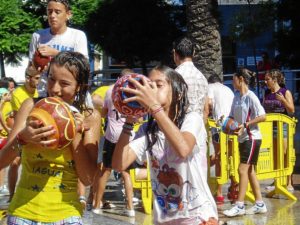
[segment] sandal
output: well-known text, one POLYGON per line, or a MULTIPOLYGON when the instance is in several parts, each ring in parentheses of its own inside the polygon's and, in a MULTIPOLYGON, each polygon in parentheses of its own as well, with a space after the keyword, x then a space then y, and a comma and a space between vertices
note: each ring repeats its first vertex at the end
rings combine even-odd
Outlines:
POLYGON ((114 204, 109 202, 110 201, 106 201, 101 207, 101 209, 111 209, 116 208, 116 204, 115 206, 114 204))

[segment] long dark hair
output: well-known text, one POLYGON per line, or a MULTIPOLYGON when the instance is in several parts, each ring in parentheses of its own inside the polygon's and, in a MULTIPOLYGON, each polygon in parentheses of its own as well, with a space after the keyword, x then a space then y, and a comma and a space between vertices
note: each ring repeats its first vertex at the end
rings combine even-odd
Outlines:
POLYGON ((72 10, 71 9, 71 8, 68 0, 48 0, 47 3, 48 5, 51 1, 60 3, 64 5, 66 9, 66 11, 72 10))
MULTIPOLYGON (((79 89, 78 93, 76 94, 75 99, 73 104, 80 112, 87 111, 88 109, 85 103, 86 96, 88 91, 88 82, 90 70, 89 68, 89 64, 87 60, 83 54, 76 52, 64 51, 66 52, 61 52, 52 59, 49 68, 50 70, 50 68, 52 64, 56 64, 67 69, 68 71, 72 73, 77 82, 79 89)), ((49 70, 48 71, 49 74, 49 70)))
MULTIPOLYGON (((184 120, 189 104, 187 93, 188 87, 184 80, 180 74, 174 70, 168 67, 163 65, 159 65, 152 69, 158 71, 165 75, 167 82, 171 85, 172 91, 172 100, 169 111, 172 112, 171 119, 179 129, 180 129, 184 120)), ((148 150, 152 148, 155 143, 157 139, 158 126, 151 114, 150 116, 146 130, 147 139, 149 144, 148 146, 148 150)))

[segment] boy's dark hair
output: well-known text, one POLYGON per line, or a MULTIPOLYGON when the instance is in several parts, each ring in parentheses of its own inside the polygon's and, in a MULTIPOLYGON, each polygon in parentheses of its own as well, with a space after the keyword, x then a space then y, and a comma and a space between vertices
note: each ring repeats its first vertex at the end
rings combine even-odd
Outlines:
POLYGON ((48 0, 47 3, 47 4, 52 1, 61 3, 65 6, 67 11, 71 10, 71 8, 68 0, 48 0))
POLYGON ((208 83, 218 83, 216 82, 222 83, 222 81, 220 77, 218 75, 214 74, 212 75, 208 78, 208 83))
POLYGON ((181 59, 187 58, 188 57, 192 58, 194 54, 195 47, 194 43, 192 39, 187 37, 183 37, 176 39, 173 43, 173 49, 180 58, 181 59))

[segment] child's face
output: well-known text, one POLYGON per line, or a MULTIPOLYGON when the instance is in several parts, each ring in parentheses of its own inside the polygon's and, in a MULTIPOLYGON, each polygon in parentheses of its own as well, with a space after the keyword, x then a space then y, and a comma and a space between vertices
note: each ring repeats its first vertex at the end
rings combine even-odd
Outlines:
POLYGON ((30 88, 35 89, 37 88, 40 78, 40 74, 35 74, 37 75, 31 75, 33 76, 27 75, 26 74, 26 79, 25 83, 26 82, 30 88))
POLYGON ((47 14, 49 26, 54 30, 58 30, 65 26, 69 17, 71 16, 71 12, 66 9, 65 5, 59 2, 51 1, 50 1, 47 6, 47 14))
POLYGON ((267 74, 265 77, 265 83, 269 89, 275 88, 274 87, 275 83, 275 79, 274 81, 271 76, 267 74))
POLYGON ((168 110, 171 104, 172 100, 172 88, 170 84, 166 79, 166 77, 164 74, 157 70, 152 70, 149 75, 149 79, 154 82, 156 83, 158 90, 157 96, 156 96, 158 101, 164 108, 164 109, 168 110))
POLYGON ((72 104, 74 101, 76 94, 79 90, 78 84, 74 76, 69 70, 62 66, 56 65, 58 64, 53 63, 50 67, 50 69, 48 79, 48 92, 49 96, 56 96, 61 98, 66 102, 70 104, 72 104))
POLYGON ((11 93, 15 88, 15 86, 14 82, 10 81, 9 82, 8 89, 11 93))
POLYGON ((233 78, 233 86, 235 90, 240 90, 241 84, 241 80, 238 76, 234 75, 233 78))

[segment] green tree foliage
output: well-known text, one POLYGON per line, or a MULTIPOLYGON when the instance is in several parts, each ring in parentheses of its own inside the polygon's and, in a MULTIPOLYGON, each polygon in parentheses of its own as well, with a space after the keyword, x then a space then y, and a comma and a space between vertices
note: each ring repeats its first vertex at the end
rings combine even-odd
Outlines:
POLYGON ((259 36, 261 34, 271 28, 273 28, 274 21, 276 13, 276 9, 275 5, 272 0, 266 1, 267 2, 262 1, 261 3, 257 5, 251 4, 253 0, 240 0, 248 4, 244 6, 241 10, 237 12, 230 22, 230 33, 232 38, 239 41, 248 41, 259 36))
POLYGON ((91 13, 92 13, 97 9, 99 5, 102 0, 73 0, 71 3, 73 16, 72 19, 72 24, 76 25, 78 27, 84 28, 85 25, 91 13))
POLYGON ((90 20, 87 25, 87 31, 89 39, 98 44, 110 55, 116 59, 125 61, 129 67, 140 66, 145 69, 147 63, 153 60, 163 61, 171 55, 170 52, 172 42, 181 32, 177 25, 179 24, 173 10, 173 5, 168 4, 162 0, 105 0, 95 13, 91 14, 90 20), (140 65, 136 64, 140 61, 140 65))
POLYGON ((283 63, 292 68, 300 68, 300 41, 299 43, 300 37, 300 15, 299 11, 300 7, 300 0, 282 0, 278 2, 278 28, 277 39, 278 47, 283 63))
MULTIPOLYGON (((95 11, 102 0, 69 0, 69 2, 71 6, 71 10, 73 15, 71 21, 70 26, 82 28, 84 28, 86 22, 90 14, 95 11)), ((39 16, 40 20, 43 25, 43 27, 47 27, 48 25, 47 19, 46 12, 47 1, 35 0, 28 0, 24 3, 23 7, 26 12, 30 12, 34 14, 39 16)))
POLYGON ((22 1, 16 0, 9 0, 11 1, 4 0, 0 0, 0 55, 1 75, 5 77, 4 64, 4 60, 7 60, 9 62, 17 63, 21 55, 27 53, 30 40, 32 32, 41 27, 41 25, 38 19, 34 17, 31 13, 26 13, 22 8, 22 1))
POLYGON ((27 1, 23 1, 23 3, 22 8, 23 8, 25 12, 32 13, 30 14, 34 15, 39 18, 40 22, 42 25, 42 27, 44 27, 48 26, 47 18, 46 13, 46 9, 47 1, 35 0, 25 0, 27 1))

